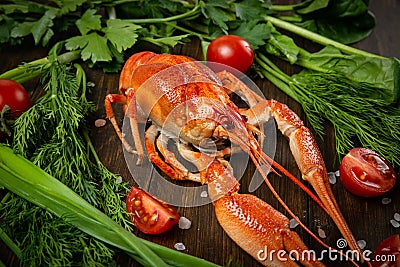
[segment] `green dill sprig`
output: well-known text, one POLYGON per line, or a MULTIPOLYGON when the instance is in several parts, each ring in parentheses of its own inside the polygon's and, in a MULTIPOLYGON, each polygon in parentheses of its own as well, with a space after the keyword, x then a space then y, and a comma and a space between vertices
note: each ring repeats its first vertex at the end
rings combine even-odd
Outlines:
POLYGON ((400 110, 390 105, 383 100, 369 97, 376 93, 376 89, 367 83, 355 82, 348 79, 341 74, 333 73, 306 73, 293 76, 291 87, 300 96, 300 101, 309 120, 316 132, 322 137, 323 135, 323 127, 322 123, 325 119, 329 121, 333 124, 336 138, 336 150, 339 155, 343 156, 359 142, 361 146, 369 148, 384 156, 389 161, 396 166, 400 165, 400 147, 398 141, 400 137, 400 110))
MULTIPOLYGON (((126 183, 117 183, 117 176, 109 172, 101 163, 97 156, 89 138, 86 134, 85 122, 88 115, 95 107, 86 99, 86 77, 82 68, 78 65, 74 65, 77 71, 73 75, 71 65, 63 64, 56 60, 46 68, 42 80, 45 94, 39 98, 31 109, 18 118, 14 126, 15 133, 13 143, 14 151, 28 158, 36 165, 72 189, 90 203, 101 210, 127 229, 131 229, 132 224, 127 215, 124 204, 123 197, 127 189, 126 183), (90 160, 90 155, 95 155, 95 163, 90 160)), ((112 263, 115 250, 76 228, 64 220, 26 201, 17 195, 12 194, 1 206, 0 226, 22 250, 21 262, 30 265, 63 266, 108 266, 112 263)))
POLYGON ((360 145, 372 149, 384 157, 395 166, 400 165, 400 131, 400 109, 380 99, 374 98, 377 89, 369 83, 352 81, 342 74, 333 72, 322 72, 304 71, 291 77, 284 73, 270 60, 261 54, 255 59, 262 68, 258 70, 259 74, 267 78, 287 94, 301 104, 306 115, 316 133, 323 139, 324 133, 323 121, 327 120, 333 125, 335 134, 336 152, 340 158, 356 145, 360 145))

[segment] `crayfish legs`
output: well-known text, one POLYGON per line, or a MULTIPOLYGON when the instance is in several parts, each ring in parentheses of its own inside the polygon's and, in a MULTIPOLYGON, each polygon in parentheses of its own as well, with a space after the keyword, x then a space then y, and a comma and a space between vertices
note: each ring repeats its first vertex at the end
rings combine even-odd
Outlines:
MULTIPOLYGON (((289 141, 289 145, 293 156, 300 170, 303 179, 310 183, 323 205, 322 207, 329 215, 335 223, 345 239, 346 239, 351 249, 356 250, 362 255, 362 252, 344 218, 336 201, 330 186, 326 168, 322 156, 311 131, 305 126, 300 118, 290 109, 285 105, 274 100, 269 100, 256 104, 263 106, 264 112, 270 113, 277 123, 279 129, 282 133, 289 141)), ((286 171, 282 170, 284 174, 295 179, 290 173, 286 173, 286 171)), ((275 162, 271 162, 272 165, 281 170, 275 162)))
POLYGON ((199 170, 201 175, 205 176, 208 186, 208 194, 213 201, 216 217, 220 225, 232 240, 255 259, 265 266, 300 266, 295 262, 299 262, 305 266, 325 266, 317 260, 315 255, 309 254, 309 250, 298 235, 289 229, 289 219, 271 206, 254 195, 238 193, 239 185, 232 172, 217 159, 198 152, 191 151, 181 144, 179 148, 180 153, 188 160, 194 163, 199 170))
MULTIPOLYGON (((248 99, 258 99, 253 100, 249 109, 240 111, 247 119, 247 123, 255 125, 261 125, 272 118, 274 118, 280 131, 289 141, 289 145, 293 156, 302 174, 302 178, 311 184, 319 199, 315 199, 329 215, 335 223, 345 239, 346 239, 351 249, 358 251, 359 255, 363 255, 362 251, 359 247, 339 208, 329 184, 327 172, 324 161, 314 137, 310 130, 304 124, 297 114, 286 105, 274 100, 263 100, 234 76, 227 72, 222 72, 217 75, 232 92, 239 92, 248 99)), ((286 175, 299 185, 298 180, 275 162, 269 159, 264 157, 271 165, 286 175)))

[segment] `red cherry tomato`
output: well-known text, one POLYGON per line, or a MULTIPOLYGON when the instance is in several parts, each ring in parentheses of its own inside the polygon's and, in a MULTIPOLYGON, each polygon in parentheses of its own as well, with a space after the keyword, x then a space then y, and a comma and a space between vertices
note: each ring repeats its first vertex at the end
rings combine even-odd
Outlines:
POLYGON ((207 61, 211 62, 215 62, 227 65, 240 71, 244 73, 248 71, 251 66, 253 62, 254 56, 254 52, 250 44, 244 39, 238 36, 234 35, 225 35, 217 38, 210 43, 207 50, 207 61))
POLYGON ((128 194, 126 201, 126 208, 128 212, 132 214, 132 220, 136 227, 142 232, 146 234, 159 234, 165 232, 171 228, 179 221, 180 217, 176 210, 171 206, 164 202, 155 198, 149 194, 142 190, 134 186, 133 186, 128 194))
POLYGON ((373 266, 375 267, 379 267, 383 266, 388 267, 399 267, 400 265, 400 237, 398 234, 392 236, 388 238, 383 241, 382 242, 374 252, 373 262, 373 266))
POLYGON ((23 87, 22 85, 12 80, 6 79, 0 79, 0 111, 2 111, 5 105, 9 106, 11 112, 10 115, 12 117, 17 117, 21 115, 24 111, 28 110, 31 106, 31 101, 29 95, 23 87))
POLYGON ((353 148, 342 160, 340 167, 340 174, 341 180, 346 189, 357 196, 366 197, 373 197, 381 195, 393 188, 396 182, 396 175, 394 170, 390 164, 381 156, 369 149, 363 148, 353 148))

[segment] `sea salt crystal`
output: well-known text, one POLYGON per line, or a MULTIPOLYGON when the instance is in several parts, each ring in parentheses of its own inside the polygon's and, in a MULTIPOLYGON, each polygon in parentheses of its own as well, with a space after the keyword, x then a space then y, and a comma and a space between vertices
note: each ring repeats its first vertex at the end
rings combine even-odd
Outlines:
POLYGON ((326 238, 326 234, 324 230, 320 228, 318 228, 318 234, 320 238, 326 238))
POLYGON ((338 170, 336 171, 335 172, 335 176, 340 177, 340 171, 338 170))
POLYGON ((174 246, 175 249, 179 251, 185 250, 186 248, 184 244, 182 243, 176 243, 174 246))
POLYGON ((360 240, 356 242, 358 243, 356 244, 361 248, 359 249, 364 249, 366 246, 366 241, 364 240, 360 240))
POLYGON ((104 119, 96 119, 94 123, 96 127, 102 127, 106 125, 106 120, 104 119))
POLYGON ((293 229, 298 226, 299 223, 293 218, 290 220, 290 229, 293 229))
POLYGON ((121 176, 118 176, 116 180, 116 184, 121 184, 123 180, 121 176))
POLYGON ((393 219, 391 219, 390 222, 391 223, 393 227, 398 228, 400 227, 400 222, 397 221, 393 219))
POLYGON ((191 221, 188 219, 184 217, 180 217, 178 224, 178 227, 181 229, 189 229, 191 226, 191 221))
POLYGON ((328 175, 328 179, 331 185, 332 184, 336 184, 337 180, 336 176, 334 172, 329 172, 328 175))
POLYGON ((386 205, 390 203, 391 203, 392 200, 389 198, 382 198, 382 202, 381 200, 382 204, 386 205))
POLYGON ((205 198, 209 195, 208 194, 207 191, 202 191, 200 195, 200 197, 205 198))
POLYGON ((395 213, 394 215, 394 219, 397 221, 400 221, 400 214, 399 213, 395 213))

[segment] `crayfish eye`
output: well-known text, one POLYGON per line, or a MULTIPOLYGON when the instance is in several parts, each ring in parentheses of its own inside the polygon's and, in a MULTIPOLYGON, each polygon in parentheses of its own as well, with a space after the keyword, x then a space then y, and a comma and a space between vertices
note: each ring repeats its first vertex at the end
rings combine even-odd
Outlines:
POLYGON ((228 117, 229 116, 223 115, 221 115, 219 119, 220 124, 227 130, 228 130, 232 127, 231 122, 228 117))
POLYGON ((223 126, 226 130, 230 131, 229 130, 235 129, 233 128, 235 127, 233 122, 231 121, 227 121, 227 122, 223 124, 223 126))

